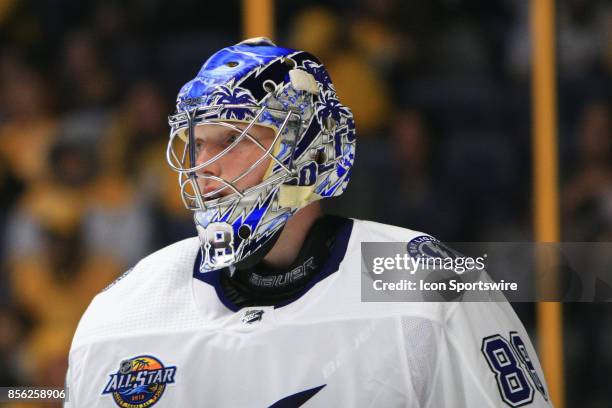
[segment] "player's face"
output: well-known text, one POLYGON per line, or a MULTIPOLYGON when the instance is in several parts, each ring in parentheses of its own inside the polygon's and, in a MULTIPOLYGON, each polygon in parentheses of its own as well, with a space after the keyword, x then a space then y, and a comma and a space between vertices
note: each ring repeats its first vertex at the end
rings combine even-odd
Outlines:
MULTIPOLYGON (((206 175, 218 177, 230 183, 256 163, 266 153, 254 141, 245 136, 234 146, 226 152, 222 156, 199 171, 198 176, 206 175)), ((204 163, 231 146, 239 137, 241 132, 226 126, 211 124, 196 126, 195 131, 196 165, 204 163)), ((243 191, 260 183, 270 163, 270 157, 265 157, 252 170, 232 184, 240 191, 243 191)), ((270 148, 275 136, 275 130, 259 125, 254 125, 249 129, 248 134, 266 149, 270 148)), ((203 195, 214 191, 225 184, 219 181, 204 177, 198 177, 198 184, 203 195)), ((232 188, 226 187, 213 197, 207 197, 208 200, 222 196, 226 196, 233 193, 232 188)), ((228 122, 241 130, 246 128, 246 124, 235 122, 228 122)))

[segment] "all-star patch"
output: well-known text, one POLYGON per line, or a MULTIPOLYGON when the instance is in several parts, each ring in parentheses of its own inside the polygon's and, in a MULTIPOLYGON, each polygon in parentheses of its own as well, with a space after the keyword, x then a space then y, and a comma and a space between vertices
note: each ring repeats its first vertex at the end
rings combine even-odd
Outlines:
POLYGON ((146 408, 156 403, 162 397, 167 385, 175 382, 177 366, 166 366, 156 357, 149 355, 140 355, 120 361, 118 371, 109 375, 110 377, 102 392, 102 395, 111 395, 116 405, 122 408, 146 408))

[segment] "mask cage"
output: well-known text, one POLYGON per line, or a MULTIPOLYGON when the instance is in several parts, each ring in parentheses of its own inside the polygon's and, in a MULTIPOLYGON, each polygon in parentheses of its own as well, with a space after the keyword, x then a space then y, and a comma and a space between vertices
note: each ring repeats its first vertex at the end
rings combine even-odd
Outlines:
POLYGON ((300 115, 295 112, 253 105, 231 105, 227 104, 202 107, 168 116, 168 121, 171 128, 166 154, 166 159, 170 167, 178 172, 181 197, 186 208, 192 210, 206 210, 239 200, 254 200, 258 194, 252 194, 273 185, 279 185, 294 177, 296 173, 293 162, 293 155, 297 142, 298 132, 291 132, 290 128, 301 124, 300 115), (245 139, 255 144, 262 152, 261 156, 245 170, 230 181, 201 171, 227 154, 245 139), (207 124, 226 127, 235 131, 239 134, 231 144, 201 164, 196 163, 197 157, 195 145, 195 127, 207 124), (241 190, 236 187, 236 183, 250 173, 263 161, 268 157, 272 160, 270 166, 279 168, 255 186, 241 190), (274 122, 275 135, 268 149, 248 132, 256 124, 274 122), (198 179, 207 179, 219 183, 220 187, 206 193, 202 192, 198 184, 198 179), (239 113, 243 117, 253 117, 249 121, 229 119, 231 113, 239 113), (279 143, 283 143, 288 149, 280 149, 279 158, 273 153, 279 143), (231 194, 219 198, 215 196, 227 189, 231 190, 231 194), (238 128, 232 121, 246 123, 244 129, 238 128))

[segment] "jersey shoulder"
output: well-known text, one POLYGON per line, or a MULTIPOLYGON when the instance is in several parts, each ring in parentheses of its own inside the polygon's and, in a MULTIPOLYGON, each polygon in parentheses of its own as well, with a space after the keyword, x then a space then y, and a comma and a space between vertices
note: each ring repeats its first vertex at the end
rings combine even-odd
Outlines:
POLYGON ((354 239, 360 242, 408 242, 413 239, 423 236, 433 238, 432 236, 426 233, 401 227, 371 221, 354 219, 353 239, 354 239))
POLYGON ((190 282, 195 258, 199 249, 199 242, 196 236, 178 242, 161 249, 145 257, 106 288, 93 299, 80 321, 73 339, 72 348, 103 338, 169 329, 180 329, 179 325, 195 324, 198 317, 191 302, 190 291, 190 282), (181 315, 181 320, 175 317, 181 315))
POLYGON ((371 221, 353 219, 352 229, 341 261, 338 266, 337 270, 312 288, 308 296, 300 302, 284 307, 292 312, 292 318, 299 314, 301 319, 330 320, 338 320, 360 318, 386 318, 390 316, 407 315, 424 316, 433 321, 443 321, 447 306, 446 304, 430 302, 370 302, 362 296, 364 285, 367 285, 371 277, 363 270, 362 243, 371 242, 408 243, 413 240, 422 237, 428 237, 434 239, 430 235, 417 231, 371 221))
POLYGON ((391 296, 386 300, 368 298, 366 287, 371 287, 380 275, 373 275, 364 267, 366 261, 362 252, 362 242, 399 243, 411 257, 428 253, 422 248, 439 241, 427 233, 371 221, 353 220, 354 222, 349 243, 345 254, 336 274, 329 279, 329 289, 323 297, 317 299, 317 310, 331 317, 335 313, 360 316, 385 316, 392 315, 409 317, 420 316, 444 326, 459 320, 470 320, 472 325, 487 327, 489 323, 503 327, 514 326, 518 321, 512 307, 500 297, 500 302, 477 303, 476 309, 479 311, 467 314, 459 312, 470 308, 467 301, 414 301, 415 297, 409 297, 403 301, 391 296), (481 314, 486 314, 488 318, 483 320, 481 314))

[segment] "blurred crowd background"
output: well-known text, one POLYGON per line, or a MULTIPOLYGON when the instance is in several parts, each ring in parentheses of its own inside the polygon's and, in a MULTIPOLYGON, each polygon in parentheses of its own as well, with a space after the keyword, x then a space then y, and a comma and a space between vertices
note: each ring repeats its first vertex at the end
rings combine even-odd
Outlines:
MULTIPOLYGON (((93 296, 143 256, 170 243, 195 234, 190 213, 181 206, 176 175, 165 164, 164 151, 168 132, 167 115, 173 112, 176 92, 215 50, 241 41, 241 3, 187 0, 81 1, 57 0, 0 0, 0 317, 0 385, 63 385, 69 343, 79 318, 93 296)), ((327 65, 342 101, 355 112, 358 135, 357 162, 347 194, 326 204, 330 212, 423 230, 445 241, 531 241, 532 233, 530 39, 527 1, 432 0, 428 1, 371 0, 285 1, 276 2, 276 43, 310 51, 327 65)), ((612 4, 605 0, 558 0, 557 5, 558 118, 560 151, 562 234, 565 241, 612 241, 612 139, 610 110, 612 61, 612 4)), ((570 407, 609 407, 612 401, 612 309, 606 304, 568 304, 565 308, 565 339, 567 402, 570 407)), ((517 310, 534 337, 534 309, 532 304, 515 304, 517 310)))

